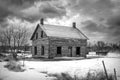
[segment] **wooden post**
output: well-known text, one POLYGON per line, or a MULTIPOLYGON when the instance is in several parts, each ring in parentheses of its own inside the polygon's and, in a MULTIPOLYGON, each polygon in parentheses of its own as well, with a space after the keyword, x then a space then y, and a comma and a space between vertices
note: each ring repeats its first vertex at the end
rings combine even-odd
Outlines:
POLYGON ((114 74, 115 80, 117 80, 116 71, 115 67, 114 69, 114 74))
POLYGON ((107 80, 109 80, 106 68, 104 62, 105 61, 102 61, 104 69, 104 70, 107 80))
POLYGON ((76 80, 76 74, 74 74, 74 80, 76 80))
POLYGON ((23 55, 24 56, 23 59, 23 66, 25 66, 25 54, 26 46, 24 46, 24 50, 23 55))

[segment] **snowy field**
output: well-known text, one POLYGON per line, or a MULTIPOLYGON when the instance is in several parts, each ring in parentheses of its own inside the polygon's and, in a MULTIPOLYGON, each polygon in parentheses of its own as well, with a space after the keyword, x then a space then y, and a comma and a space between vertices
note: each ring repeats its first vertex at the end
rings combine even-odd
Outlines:
MULTIPOLYGON (((106 58, 102 58, 86 59, 78 60, 74 60, 62 61, 64 60, 58 61, 25 61, 25 69, 27 69, 23 72, 16 72, 10 71, 7 69, 3 67, 6 63, 7 62, 0 62, 0 78, 2 78, 2 80, 52 80, 56 77, 49 76, 47 75, 54 74, 59 74, 63 72, 68 73, 72 76, 76 75, 79 76, 85 76, 85 74, 89 71, 100 71, 102 70, 103 72, 103 68, 102 61, 104 60, 106 68, 107 68, 108 73, 112 73, 112 74, 114 73, 113 70, 115 68, 117 72, 117 76, 118 80, 120 80, 120 57, 119 55, 115 55, 111 53, 107 55, 106 58)), ((20 61, 21 63, 23 62, 21 61, 20 61)))

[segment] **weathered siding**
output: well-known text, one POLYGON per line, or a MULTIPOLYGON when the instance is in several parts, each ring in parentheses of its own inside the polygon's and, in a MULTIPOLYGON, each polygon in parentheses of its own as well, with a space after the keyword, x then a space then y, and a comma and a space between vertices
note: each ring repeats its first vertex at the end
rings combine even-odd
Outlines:
POLYGON ((46 38, 47 36, 45 32, 40 28, 42 27, 39 27, 36 32, 33 38, 33 41, 37 40, 36 39, 36 33, 38 33, 38 39, 42 39, 41 36, 41 31, 43 31, 43 38, 46 38))
POLYGON ((46 32, 43 32, 43 36, 41 39, 41 31, 44 31, 40 28, 42 27, 39 27, 36 32, 36 33, 34 34, 38 33, 38 37, 36 40, 36 35, 34 35, 34 36, 32 40, 32 51, 33 57, 41 57, 52 58, 60 56, 67 56, 72 57, 70 56, 75 57, 79 55, 76 55, 76 47, 80 47, 80 56, 85 56, 86 54, 86 50, 87 40, 85 39, 79 39, 65 38, 51 37, 46 37, 48 36, 44 33, 46 32), (57 52, 57 47, 58 47, 61 46, 61 55, 58 55, 57 52), (44 55, 41 54, 41 46, 44 46, 44 55), (34 47, 37 47, 37 55, 35 55, 34 47), (70 46, 72 49, 71 51, 69 48, 70 46), (72 50, 72 55, 71 53, 72 50))
POLYGON ((49 49, 49 43, 48 38, 43 38, 45 39, 41 39, 34 41, 33 41, 32 45, 33 43, 32 47, 33 46, 32 50, 33 50, 32 52, 34 56, 35 57, 43 57, 41 56, 46 57, 48 57, 49 51, 48 53, 49 49), (41 46, 44 46, 44 55, 41 55, 41 46), (35 53, 34 54, 34 49, 35 45, 37 48, 37 55, 34 55, 35 53))
POLYGON ((48 49, 49 48, 48 43, 49 43, 47 35, 46 35, 44 31, 43 33, 43 37, 41 37, 41 31, 42 31, 41 27, 39 27, 36 32, 35 34, 38 33, 38 38, 36 40, 36 34, 33 38, 32 43, 32 53, 33 57, 43 57, 41 56, 46 57, 48 57, 48 52, 49 54, 48 49), (42 55, 41 54, 41 46, 44 46, 44 53, 46 54, 42 55), (34 53, 34 49, 35 45, 37 48, 37 55, 33 55, 36 53, 34 53))
POLYGON ((69 39, 57 38, 51 37, 50 40, 50 56, 53 57, 57 56, 57 47, 60 46, 62 47, 62 55, 60 56, 71 56, 70 52, 68 48, 69 46, 72 47, 72 56, 77 56, 76 53, 76 47, 80 47, 80 49, 81 53, 80 51, 81 56, 85 56, 86 52, 86 50, 87 40, 75 39, 69 39))

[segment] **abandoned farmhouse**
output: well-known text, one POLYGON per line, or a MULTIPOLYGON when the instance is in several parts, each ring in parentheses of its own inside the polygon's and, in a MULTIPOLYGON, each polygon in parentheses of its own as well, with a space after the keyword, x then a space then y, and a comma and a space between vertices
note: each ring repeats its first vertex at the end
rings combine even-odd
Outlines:
POLYGON ((71 27, 67 26, 69 27, 65 26, 55 25, 44 24, 44 19, 41 19, 39 24, 36 27, 35 31, 33 33, 31 38, 32 42, 32 48, 31 50, 33 57, 41 57, 50 58, 66 56, 71 57, 78 57, 80 56, 85 57, 86 55, 87 38, 88 39, 76 26, 76 23, 74 22, 71 27))

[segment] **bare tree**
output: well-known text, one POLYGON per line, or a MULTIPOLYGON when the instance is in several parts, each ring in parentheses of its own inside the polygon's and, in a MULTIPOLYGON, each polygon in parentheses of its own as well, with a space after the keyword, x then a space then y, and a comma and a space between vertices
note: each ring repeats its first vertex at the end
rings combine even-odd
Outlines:
POLYGON ((3 33, 3 31, 1 31, 0 34, 0 42, 2 46, 4 46, 8 43, 7 42, 6 40, 7 40, 3 33))
POLYGON ((3 33, 4 36, 6 40, 6 42, 8 45, 6 46, 9 46, 9 50, 11 50, 11 46, 12 36, 12 30, 14 30, 10 27, 8 27, 3 33))
POLYGON ((24 47, 27 43, 28 39, 27 35, 27 31, 26 27, 24 27, 20 25, 9 25, 9 27, 8 27, 3 31, 1 32, 0 39, 0 43, 1 41, 2 45, 9 46, 9 51, 10 49, 12 53, 13 50, 14 48, 14 52, 15 54, 15 50, 17 46, 17 50, 18 48, 19 50, 22 45, 24 47))
POLYGON ((15 42, 16 42, 18 48, 18 50, 20 46, 24 46, 27 42, 28 41, 27 34, 27 29, 24 27, 17 27, 14 31, 14 35, 13 33, 14 37, 13 35, 14 41, 15 42))
POLYGON ((5 51, 4 52, 6 51, 6 47, 4 46, 7 46, 7 40, 3 33, 3 31, 0 31, 0 43, 1 45, 0 52, 3 51, 1 52, 5 51))

